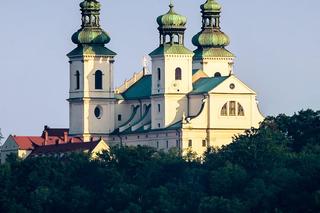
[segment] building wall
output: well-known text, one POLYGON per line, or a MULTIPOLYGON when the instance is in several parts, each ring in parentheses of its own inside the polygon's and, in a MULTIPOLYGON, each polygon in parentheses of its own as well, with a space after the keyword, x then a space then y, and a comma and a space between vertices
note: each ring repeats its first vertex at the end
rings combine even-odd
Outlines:
POLYGON ((122 144, 124 146, 148 146, 153 147, 159 150, 168 151, 173 148, 178 149, 182 148, 179 146, 181 145, 180 140, 180 132, 175 130, 169 130, 165 131, 156 131, 144 132, 132 134, 123 134, 119 136, 110 135, 104 140, 108 141, 108 144, 113 145, 118 145, 122 144))
POLYGON ((31 150, 20 150, 19 147, 15 141, 13 137, 13 136, 10 135, 4 143, 0 150, 0 152, 1 164, 5 163, 8 156, 11 154, 17 155, 19 158, 24 159, 31 153, 31 150))
POLYGON ((115 104, 113 78, 113 57, 102 57, 86 55, 80 58, 72 58, 70 62, 70 100, 69 98, 70 106, 70 135, 82 135, 86 140, 90 139, 91 134, 108 134, 114 131, 116 123, 115 122, 115 104), (95 74, 99 69, 102 73, 102 89, 95 89, 95 74), (78 70, 80 74, 80 88, 77 90, 76 83, 76 73, 78 70), (100 115, 98 117, 95 115, 95 111, 100 111, 100 115))
POLYGON ((205 58, 201 60, 196 60, 193 66, 193 69, 200 69, 204 71, 209 77, 213 77, 218 71, 222 76, 229 76, 233 71, 233 58, 205 58))

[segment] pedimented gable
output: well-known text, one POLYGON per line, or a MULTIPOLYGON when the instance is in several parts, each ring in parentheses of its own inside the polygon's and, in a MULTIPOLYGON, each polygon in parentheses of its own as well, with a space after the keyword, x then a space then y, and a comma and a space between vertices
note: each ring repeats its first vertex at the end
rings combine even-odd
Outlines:
POLYGON ((244 83, 237 78, 236 76, 232 75, 231 76, 222 82, 217 86, 207 93, 220 93, 237 94, 256 94, 255 92, 244 83))

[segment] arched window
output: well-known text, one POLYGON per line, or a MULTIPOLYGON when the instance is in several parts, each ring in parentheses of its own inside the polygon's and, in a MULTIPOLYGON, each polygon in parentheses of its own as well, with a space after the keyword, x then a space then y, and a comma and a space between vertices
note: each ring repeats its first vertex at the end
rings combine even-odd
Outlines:
POLYGON ((95 89, 103 89, 103 78, 102 80, 103 75, 102 71, 99 70, 95 72, 95 89))
POLYGON ((78 90, 80 89, 80 72, 78 71, 77 70, 75 75, 76 79, 76 85, 75 89, 78 90))
POLYGON ((182 80, 182 72, 181 68, 176 68, 175 73, 175 80, 182 80))
POLYGON ((173 37, 173 42, 177 44, 179 43, 179 36, 176 34, 174 34, 173 37))
POLYGON ((171 41, 170 35, 166 35, 165 38, 165 43, 170 43, 171 41))
POLYGON ((245 114, 244 113, 244 109, 240 103, 238 103, 238 116, 244 116, 245 114))
POLYGON ((221 116, 227 116, 228 115, 227 112, 228 111, 227 108, 227 103, 225 103, 221 110, 221 116))
POLYGON ((236 102, 234 101, 230 101, 229 104, 229 116, 236 116, 236 102))
POLYGON ((159 82, 161 79, 161 69, 159 67, 157 70, 157 78, 159 82))
POLYGON ((222 116, 245 116, 244 108, 242 106, 239 102, 234 101, 230 101, 226 103, 225 103, 222 108, 220 114, 222 116))
POLYGON ((221 73, 220 72, 216 72, 214 75, 214 77, 221 77, 221 73))

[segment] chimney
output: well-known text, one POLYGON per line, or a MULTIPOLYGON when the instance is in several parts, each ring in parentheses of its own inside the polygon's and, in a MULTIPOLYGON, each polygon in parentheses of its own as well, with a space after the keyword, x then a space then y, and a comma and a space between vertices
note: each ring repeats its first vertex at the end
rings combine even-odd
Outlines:
POLYGON ((48 133, 45 129, 44 134, 44 145, 47 145, 48 139, 48 133))
POLYGON ((64 142, 67 143, 68 141, 68 132, 66 130, 64 133, 64 142))

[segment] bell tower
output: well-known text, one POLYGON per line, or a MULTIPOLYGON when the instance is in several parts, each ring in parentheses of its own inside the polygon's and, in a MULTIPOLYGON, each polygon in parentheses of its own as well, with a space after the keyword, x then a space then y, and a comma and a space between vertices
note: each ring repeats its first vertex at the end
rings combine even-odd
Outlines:
POLYGON ((110 42, 110 36, 100 28, 100 3, 96 0, 85 0, 80 4, 82 15, 82 24, 80 29, 72 35, 72 41, 78 46, 68 54, 70 66, 70 74, 69 105, 69 112, 70 134, 83 137, 85 141, 89 141, 90 137, 97 136, 102 136, 112 132, 115 128, 115 103, 113 79, 113 68, 114 58, 116 54, 104 46, 110 42))
POLYGON ((200 32, 193 37, 192 42, 197 48, 195 51, 193 69, 196 70, 201 70, 205 72, 209 77, 229 76, 233 71, 234 55, 225 48, 225 47, 229 45, 230 41, 229 37, 221 31, 220 21, 221 7, 215 0, 208 0, 203 4, 201 5, 202 21, 202 27, 200 32))
POLYGON ((169 11, 165 14, 158 17, 157 19, 159 34, 159 47, 149 54, 152 60, 152 129, 158 129, 165 128, 176 122, 181 121, 184 112, 188 111, 186 94, 192 91, 192 59, 193 53, 184 46, 184 33, 186 29, 187 17, 177 14, 174 10, 174 6, 171 2, 169 11))

